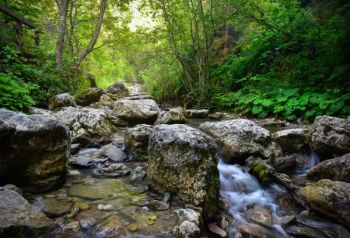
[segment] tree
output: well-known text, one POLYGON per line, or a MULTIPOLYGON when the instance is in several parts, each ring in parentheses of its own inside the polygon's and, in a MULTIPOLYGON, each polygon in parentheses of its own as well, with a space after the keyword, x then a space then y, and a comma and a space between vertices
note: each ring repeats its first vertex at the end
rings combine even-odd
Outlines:
POLYGON ((64 46, 64 42, 66 31, 66 26, 68 10, 69 0, 56 0, 57 5, 59 10, 59 17, 58 34, 56 44, 56 67, 61 69, 63 61, 62 59, 63 57, 64 46))

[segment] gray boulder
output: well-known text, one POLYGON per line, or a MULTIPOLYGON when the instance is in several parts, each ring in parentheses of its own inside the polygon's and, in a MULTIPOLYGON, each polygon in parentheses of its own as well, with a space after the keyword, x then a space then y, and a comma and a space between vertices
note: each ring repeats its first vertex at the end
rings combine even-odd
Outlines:
POLYGON ((101 150, 102 154, 108 158, 109 159, 115 162, 121 162, 126 160, 127 158, 127 156, 123 150, 123 149, 120 148, 112 144, 108 144, 108 145, 103 146, 101 150))
POLYGON ((342 155, 350 152, 350 118, 344 119, 328 116, 321 116, 316 118, 313 125, 313 129, 311 139, 311 143, 314 150, 319 154, 322 159, 328 159, 338 155, 342 155))
POLYGON ((66 126, 55 120, 51 117, 39 115, 27 115, 3 109, 0 109, 0 178, 1 184, 10 183, 16 184, 26 190, 36 192, 50 190, 55 188, 64 182, 67 168, 66 164, 70 151, 70 140, 69 131, 66 126))
POLYGON ((219 187, 217 163, 217 146, 213 139, 202 132, 198 130, 182 124, 167 125, 163 124, 154 127, 150 135, 148 149, 149 154, 148 163, 148 173, 147 171, 148 184, 154 189, 161 192, 168 192, 176 194, 179 198, 189 203, 202 207, 206 212, 206 217, 212 217, 217 211, 219 187))
POLYGON ((160 111, 160 110, 156 102, 152 99, 139 99, 127 98, 123 98, 113 103, 113 112, 115 116, 130 123, 137 124, 145 123, 148 124, 153 124, 156 120, 160 111))
POLYGON ((62 94, 56 95, 51 98, 49 102, 49 109, 52 110, 58 109, 63 107, 74 106, 72 107, 76 106, 75 98, 68 93, 64 93, 62 94))
POLYGON ((99 143, 109 141, 111 135, 113 131, 112 125, 107 114, 104 110, 100 109, 89 108, 75 107, 66 107, 53 114, 55 118, 69 127, 71 134, 72 142, 75 143, 85 144, 92 143, 98 144, 99 143))
POLYGON ((191 118, 204 118, 208 117, 209 113, 209 110, 205 109, 189 109, 187 110, 186 111, 186 117, 191 118))
POLYGON ((174 212, 176 216, 178 225, 174 227, 172 232, 175 237, 186 238, 192 238, 199 237, 201 232, 200 227, 202 222, 200 213, 192 209, 176 209, 178 210, 174 210, 174 212))
POLYGON ((275 158, 281 154, 281 148, 273 141, 269 131, 259 126, 252 121, 245 119, 235 119, 219 122, 205 122, 200 125, 200 129, 215 139, 221 147, 221 152, 224 158, 229 162, 242 162, 250 156, 261 157, 267 159, 271 159, 275 158))
POLYGON ((340 157, 323 161, 315 166, 309 171, 308 176, 309 177, 315 180, 323 179, 327 179, 339 181, 342 181, 350 183, 350 153, 349 153, 340 157))
POLYGON ((140 124, 142 125, 138 125, 133 128, 128 128, 124 135, 124 139, 126 147, 132 155, 134 159, 139 160, 146 160, 147 158, 147 151, 149 139, 149 136, 151 132, 152 128, 152 126, 144 124, 140 124))
POLYGON ((297 152, 301 150, 304 147, 308 145, 309 139, 308 129, 306 128, 294 128, 292 129, 287 129, 279 131, 273 134, 273 139, 282 147, 283 151, 288 152, 297 152))
POLYGON ((173 108, 168 111, 162 111, 159 115, 155 123, 156 125, 159 124, 185 124, 186 122, 186 117, 185 117, 183 108, 179 107, 177 108, 173 108))
POLYGON ((0 188, 0 237, 38 237, 43 234, 47 233, 55 228, 54 222, 43 214, 40 210, 32 205, 19 194, 17 192, 4 188, 0 188))
POLYGON ((91 104, 92 103, 99 101, 100 97, 105 93, 103 89, 99 88, 89 88, 82 91, 75 95, 75 100, 78 105, 83 106, 87 106, 91 104))
POLYGON ((350 184, 345 182, 336 181, 332 181, 327 179, 322 179, 317 182, 302 188, 298 191, 302 199, 304 199, 309 206, 313 209, 322 213, 336 220, 340 223, 350 228, 350 184))

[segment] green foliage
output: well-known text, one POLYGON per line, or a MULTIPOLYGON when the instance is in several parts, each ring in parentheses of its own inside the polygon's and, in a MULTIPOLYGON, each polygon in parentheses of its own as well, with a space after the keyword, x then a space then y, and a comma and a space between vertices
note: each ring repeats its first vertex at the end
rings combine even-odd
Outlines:
POLYGON ((278 116, 291 120, 302 119, 311 120, 316 116, 325 114, 345 117, 349 115, 350 68, 349 61, 349 38, 350 28, 348 23, 350 18, 350 3, 345 4, 340 1, 335 1, 331 3, 322 2, 304 7, 300 5, 298 1, 283 1, 248 1, 244 4, 238 2, 240 14, 245 23, 245 33, 233 51, 240 53, 230 56, 224 64, 212 66, 210 75, 221 84, 221 91, 211 100, 214 106, 234 110, 241 113, 259 117, 278 116))

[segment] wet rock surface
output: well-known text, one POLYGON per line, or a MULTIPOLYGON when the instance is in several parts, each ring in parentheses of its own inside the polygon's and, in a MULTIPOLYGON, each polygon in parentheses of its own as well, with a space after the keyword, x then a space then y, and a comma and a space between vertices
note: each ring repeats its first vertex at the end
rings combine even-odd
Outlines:
POLYGON ((147 151, 149 139, 149 136, 151 132, 153 126, 142 124, 138 125, 133 128, 128 128, 124 136, 125 143, 126 147, 131 153, 134 158, 138 160, 147 160, 147 151))
POLYGON ((156 125, 159 124, 185 124, 186 122, 186 118, 184 114, 184 109, 180 107, 178 108, 172 108, 167 111, 162 111, 159 115, 155 123, 156 125))
POLYGON ((288 152, 298 152, 303 148, 307 146, 309 141, 309 132, 307 128, 295 128, 293 129, 288 129, 280 131, 275 132, 273 135, 274 140, 282 147, 283 151, 288 152))
POLYGON ((148 162, 148 170, 147 174, 148 184, 154 189, 161 192, 170 192, 175 194, 185 201, 205 208, 207 216, 211 216, 216 212, 219 186, 216 155, 217 153, 217 147, 213 139, 202 132, 198 130, 185 125, 176 124, 174 125, 160 125, 153 127, 152 132, 150 136, 148 148, 149 157, 148 162))
POLYGON ((1 145, 0 150, 0 173, 1 183, 12 183, 24 188, 28 191, 45 191, 55 188, 63 183, 66 175, 66 164, 70 151, 70 139, 69 132, 66 126, 57 121, 52 117, 40 115, 27 115, 10 111, 4 109, 0 109, 0 141, 1 145))
POLYGON ((320 163, 311 169, 308 173, 308 177, 312 178, 313 180, 328 179, 337 181, 341 181, 345 182, 350 183, 350 154, 346 154, 342 156, 332 159, 327 160, 320 163))
POLYGON ((250 156, 259 156, 263 158, 274 158, 281 154, 281 149, 272 139, 270 132, 256 124, 252 121, 244 119, 236 119, 217 122, 206 122, 200 125, 200 129, 215 139, 221 147, 221 153, 227 161, 232 163, 237 162, 241 162, 250 156))
POLYGON ((32 205, 19 194, 17 192, 4 188, 0 187, 0 236, 5 237, 33 237, 50 232, 56 226, 53 221, 46 216, 37 208, 32 205))
POLYGON ((324 159, 329 159, 337 155, 341 155, 350 152, 350 118, 344 119, 328 116, 321 116, 316 118, 313 125, 313 129, 311 138, 311 142, 312 146, 317 153, 324 159))

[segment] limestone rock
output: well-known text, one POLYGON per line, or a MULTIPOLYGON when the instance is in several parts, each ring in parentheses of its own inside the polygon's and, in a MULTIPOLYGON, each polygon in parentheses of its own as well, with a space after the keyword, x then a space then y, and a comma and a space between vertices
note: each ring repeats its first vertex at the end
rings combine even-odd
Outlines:
POLYGON ((117 147, 112 144, 109 144, 101 148, 102 151, 102 154, 108 158, 109 159, 115 162, 121 162, 126 160, 127 159, 127 155, 125 153, 121 148, 117 147))
POLYGON ((17 192, 0 187, 0 237, 35 237, 47 233, 55 228, 54 222, 43 214, 40 210, 32 205, 19 194, 17 192))
POLYGON ((210 110, 204 109, 198 109, 200 110, 194 109, 190 109, 186 110, 186 117, 191 118, 204 118, 208 117, 209 111, 210 110))
POLYGON ((288 129, 280 131, 275 132, 273 135, 274 140, 282 147, 283 151, 288 152, 298 152, 304 147, 308 144, 309 140, 308 129, 306 128, 296 128, 292 129, 288 129))
POLYGON ((154 189, 163 192, 170 192, 175 194, 185 201, 204 208, 208 217, 213 216, 216 211, 218 204, 218 194, 219 186, 217 164, 217 146, 213 139, 202 132, 198 130, 182 124, 167 125, 163 124, 154 127, 150 135, 148 149, 149 155, 147 176, 149 185, 154 189))
POLYGON ((49 109, 51 110, 58 109, 63 107, 74 106, 72 107, 76 106, 75 98, 68 93, 64 93, 62 94, 56 95, 51 98, 49 102, 49 109))
POLYGON ((221 147, 221 153, 227 162, 241 162, 250 156, 256 156, 268 159, 276 158, 277 156, 281 154, 281 148, 272 140, 271 135, 267 130, 259 126, 252 121, 245 119, 234 119, 218 122, 205 122, 200 125, 200 129, 214 138, 221 147))
POLYGON ((130 123, 137 124, 145 123, 148 124, 153 124, 156 120, 160 111, 160 110, 156 102, 152 99, 136 99, 131 97, 127 97, 119 100, 113 103, 113 111, 114 115, 130 123))
POLYGON ((324 214, 336 220, 340 223, 350 228, 350 184, 345 182, 336 181, 332 181, 327 179, 323 179, 300 189, 298 192, 301 196, 311 208, 324 214))
POLYGON ((318 164, 309 171, 308 176, 309 177, 315 180, 323 179, 327 179, 346 182, 350 183, 350 153, 349 153, 340 157, 332 159, 326 160, 318 164))
POLYGON ((185 124, 186 122, 186 117, 185 117, 183 108, 179 107, 180 108, 173 108, 168 111, 164 111, 160 113, 155 123, 156 125, 161 124, 185 124))
POLYGON ((83 145, 91 143, 96 144, 104 142, 109 140, 111 135, 113 131, 113 128, 109 120, 108 116, 104 110, 91 108, 73 107, 66 107, 53 114, 56 119, 64 124, 69 127, 71 133, 72 143, 79 143, 83 145))
POLYGON ((125 131, 124 139, 126 147, 131 153, 134 158, 134 159, 141 160, 146 160, 147 158, 147 147, 148 149, 149 136, 151 132, 153 126, 142 124, 138 125, 133 128, 128 128, 126 132, 125 131))
POLYGON ((0 178, 1 183, 12 183, 19 186, 28 191, 37 192, 45 191, 56 188, 64 182, 67 168, 66 164, 70 151, 70 138, 68 128, 51 117, 40 115, 27 115, 10 111, 4 109, 0 109, 0 178))
POLYGON ((335 155, 342 155, 350 152, 350 118, 344 119, 328 116, 321 116, 316 118, 313 125, 313 129, 311 139, 311 143, 314 150, 319 154, 322 159, 327 159, 331 158, 335 155))
POLYGON ((87 106, 91 104, 92 103, 99 101, 100 98, 104 93, 103 89, 99 88, 89 88, 80 92, 76 95, 75 96, 75 100, 78 105, 83 106, 87 106))

